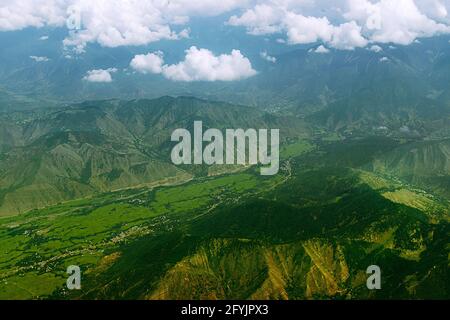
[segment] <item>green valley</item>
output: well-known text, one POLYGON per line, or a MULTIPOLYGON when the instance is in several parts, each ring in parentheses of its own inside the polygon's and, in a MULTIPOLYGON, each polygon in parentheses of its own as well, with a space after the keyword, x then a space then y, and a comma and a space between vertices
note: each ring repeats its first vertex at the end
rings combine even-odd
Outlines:
MULTIPOLYGON (((367 169, 367 164, 377 157, 380 148, 370 140, 315 143, 316 147, 307 146, 304 142, 287 147, 280 175, 261 178, 256 167, 216 176, 196 176, 183 181, 168 181, 166 186, 146 186, 95 195, 19 215, 0 219, 1 261, 0 298, 37 299, 51 298, 64 299, 332 299, 449 298, 448 271, 449 200, 391 176, 367 169), (372 264, 380 265, 383 271, 383 290, 371 291, 367 289, 365 269, 372 264), (65 286, 68 265, 79 265, 83 271, 83 291, 68 291, 65 286), (354 148, 360 149, 365 144, 371 148, 363 157, 349 162, 347 153, 354 148)), ((389 148, 396 148, 394 141, 389 148)))

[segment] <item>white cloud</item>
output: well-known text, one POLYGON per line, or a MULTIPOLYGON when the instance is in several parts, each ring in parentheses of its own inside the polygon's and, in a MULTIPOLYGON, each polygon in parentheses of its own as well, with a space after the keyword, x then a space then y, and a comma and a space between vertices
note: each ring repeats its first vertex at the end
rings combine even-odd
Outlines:
POLYGON ((0 31, 7 31, 20 30, 29 27, 36 27, 38 28, 46 26, 63 26, 65 21, 65 10, 64 1, 52 0, 44 0, 40 1, 30 0, 0 0, 0 31))
POLYGON ((206 49, 198 49, 192 46, 186 53, 185 60, 177 64, 165 66, 163 72, 164 76, 171 80, 180 81, 228 81, 239 80, 254 76, 256 72, 247 58, 243 56, 239 50, 233 50, 230 55, 224 54, 216 57, 212 52, 206 49))
POLYGON ((142 73, 152 73, 157 74, 162 73, 163 69, 164 60, 163 59, 163 53, 159 51, 154 53, 150 53, 146 55, 136 55, 131 62, 130 65, 133 69, 142 73))
POLYGON ((383 51, 382 47, 381 47, 378 45, 374 45, 370 47, 370 50, 374 52, 378 53, 383 51))
MULTIPOLYGON (((280 5, 270 4, 258 5, 251 9, 246 10, 241 16, 232 16, 227 23, 234 26, 245 26, 248 33, 256 35, 285 32, 289 43, 292 44, 306 44, 318 42, 323 42, 328 44, 333 47, 340 49, 352 49, 366 46, 368 42, 361 33, 363 29, 353 21, 334 26, 326 16, 321 17, 307 16, 289 10, 285 7, 278 2, 274 2, 280 5)), ((282 0, 281 4, 286 4, 282 0)))
POLYGON ((39 40, 44 41, 49 39, 49 36, 41 36, 39 39, 39 40))
POLYGON ((188 36, 188 28, 178 27, 189 22, 190 17, 197 16, 214 16, 237 8, 243 5, 248 1, 236 0, 203 0, 199 1, 181 0, 93 0, 0 0, 0 31, 20 30, 28 27, 65 26, 69 17, 75 17, 79 20, 81 29, 71 33, 64 41, 66 48, 73 48, 78 52, 84 52, 86 45, 92 42, 96 42, 106 47, 114 47, 128 45, 144 45, 164 39, 170 39, 174 40, 188 36))
POLYGON ((319 0, 315 1, 303 0, 272 0, 270 1, 258 1, 257 5, 246 10, 240 15, 233 15, 229 21, 230 25, 246 27, 249 34, 264 34, 285 33, 290 44, 299 44, 321 42, 338 49, 353 49, 357 47, 363 47, 374 42, 408 45, 418 38, 450 33, 450 0, 343 0, 333 1, 319 0), (329 21, 340 21, 336 25, 329 21))
MULTIPOLYGON (((171 24, 176 24, 183 20, 178 17, 165 15, 163 8, 158 7, 158 1, 143 1, 132 0, 126 1, 114 0, 104 1, 106 0, 95 1, 79 0, 75 2, 80 13, 81 29, 76 32, 72 32, 70 36, 64 40, 65 47, 74 47, 79 52, 83 51, 87 43, 96 42, 105 47, 115 47, 129 45, 144 45, 164 39, 179 39, 180 35, 172 29, 171 24)), ((159 1, 162 5, 164 1, 159 1)))
POLYGON ((47 57, 43 56, 30 56, 30 58, 36 62, 47 62, 51 60, 47 57))
POLYGON ((29 27, 65 27, 69 8, 76 8, 79 12, 80 30, 73 32, 65 39, 64 44, 78 52, 83 52, 87 44, 96 42, 103 46, 112 47, 131 45, 146 45, 152 42, 166 39, 175 40, 189 36, 189 22, 192 17, 216 16, 225 13, 234 14, 227 22, 228 26, 244 27, 248 33, 255 35, 280 34, 291 44, 312 43, 321 42, 329 47, 340 49, 352 49, 375 43, 390 43, 406 45, 419 38, 450 33, 450 0, 261 0, 106 0, 0 0, 0 31, 20 30, 29 27))
POLYGON ((289 43, 294 44, 302 44, 313 43, 318 41, 322 41, 326 42, 330 41, 332 36, 333 28, 329 21, 326 17, 321 18, 311 17, 306 17, 302 15, 292 13, 288 13, 284 21, 289 43))
MULTIPOLYGON (((419 10, 417 4, 421 1, 407 0, 398 0, 394 1, 388 0, 382 0, 375 2, 367 0, 349 0, 349 10, 343 15, 348 19, 352 19, 364 26, 366 30, 365 34, 371 40, 375 42, 386 43, 394 43, 404 45, 410 44, 416 39, 422 37, 428 37, 445 33, 450 33, 450 27, 432 19, 419 10)), ((445 5, 449 5, 448 0, 445 5)), ((439 2, 443 5, 444 2, 439 2)))
POLYGON ((325 47, 326 46, 321 45, 313 51, 316 53, 325 54, 325 53, 329 53, 331 51, 325 47))
POLYGON ((439 21, 447 21, 448 23, 449 15, 449 2, 448 0, 444 1, 438 0, 423 0, 419 1, 415 1, 420 10, 425 14, 430 17, 439 21))
POLYGON ((239 17, 235 15, 229 19, 228 24, 234 26, 243 26, 247 28, 247 32, 251 34, 256 35, 269 34, 279 32, 283 29, 282 25, 282 21, 284 13, 282 8, 278 8, 268 4, 258 4, 253 8, 248 10, 239 17))
POLYGON ((265 51, 264 51, 260 53, 261 58, 267 61, 272 63, 276 63, 277 59, 275 57, 271 56, 265 51))
POLYGON ((111 68, 107 69, 97 69, 88 71, 86 75, 83 79, 89 82, 103 83, 107 83, 112 82, 112 77, 111 73, 114 73, 118 71, 116 68, 111 68))
POLYGON ((152 53, 145 55, 136 56, 129 65, 138 72, 161 74, 168 79, 175 81, 182 81, 186 82, 199 81, 228 81, 241 80, 256 75, 256 71, 252 67, 250 61, 238 50, 234 50, 229 54, 223 54, 216 57, 210 50, 204 49, 199 49, 194 46, 186 51, 185 59, 177 64, 167 65, 163 65, 162 53, 152 53))
POLYGON ((389 62, 390 60, 390 59, 386 57, 383 57, 378 61, 383 62, 389 62))
POLYGON ((362 35, 362 28, 353 21, 346 23, 342 24, 338 27, 334 27, 331 41, 328 43, 333 47, 338 49, 349 50, 353 50, 354 48, 367 46, 369 41, 362 35))

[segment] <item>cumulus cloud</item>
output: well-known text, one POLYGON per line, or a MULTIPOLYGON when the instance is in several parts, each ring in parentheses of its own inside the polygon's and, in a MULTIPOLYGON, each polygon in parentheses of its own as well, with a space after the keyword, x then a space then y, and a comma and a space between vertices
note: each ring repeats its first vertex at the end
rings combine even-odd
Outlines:
POLYGON ((257 4, 254 8, 246 10, 241 16, 234 15, 229 19, 228 24, 232 26, 241 26, 246 27, 248 33, 255 35, 261 35, 274 33, 279 32, 283 29, 282 22, 284 13, 282 8, 267 4, 257 4))
POLYGON ((248 33, 257 35, 266 34, 284 33, 291 44, 300 44, 322 42, 334 48, 350 50, 359 47, 363 47, 375 42, 408 45, 418 38, 450 33, 450 18, 449 14, 450 0, 348 0, 328 1, 322 0, 314 1, 272 0, 270 1, 259 1, 256 5, 245 10, 242 14, 233 16, 228 20, 229 25, 246 27, 248 33))
POLYGON ((139 55, 134 57, 130 64, 131 67, 138 72, 147 73, 161 74, 168 79, 175 81, 182 81, 186 82, 199 81, 228 81, 241 80, 255 75, 256 71, 252 67, 251 62, 238 50, 234 50, 229 54, 223 54, 216 57, 210 50, 204 49, 199 49, 194 46, 186 51, 186 55, 184 60, 176 64, 168 65, 164 64, 162 53, 150 53, 146 55, 139 55))
MULTIPOLYGON (((349 10, 343 15, 348 19, 352 19, 365 26, 366 32, 366 36, 375 42, 386 43, 393 43, 405 45, 411 44, 414 40, 420 37, 428 37, 439 34, 450 33, 450 28, 447 24, 440 23, 427 16, 424 12, 421 12, 418 5, 419 1, 409 0, 398 0, 394 1, 388 0, 382 0, 377 2, 373 2, 368 0, 349 0, 349 10)), ((435 3, 439 2, 443 7, 445 2, 434 1, 435 3)), ((445 5, 449 5, 447 0, 445 5)))
POLYGON ((68 21, 76 21, 80 30, 73 30, 64 41, 65 47, 74 49, 79 52, 84 52, 86 45, 92 42, 96 42, 106 47, 113 47, 129 45, 145 45, 159 40, 168 39, 176 40, 188 36, 188 29, 179 26, 187 23, 192 16, 209 16, 218 15, 244 5, 247 1, 235 0, 223 0, 219 2, 215 0, 203 0, 199 1, 181 0, 99 0, 95 1, 87 0, 0 0, 0 31, 8 31, 19 30, 29 27, 41 27, 50 26, 61 27, 66 26, 68 21))
POLYGON ((146 55, 136 55, 131 61, 130 65, 133 69, 138 71, 142 73, 150 73, 157 74, 162 73, 163 69, 164 60, 163 59, 163 53, 160 51, 154 53, 150 53, 146 55))
POLYGON ((89 82, 102 83, 108 83, 112 82, 112 75, 110 74, 114 73, 118 71, 116 68, 110 68, 108 69, 97 69, 88 71, 86 75, 86 76, 82 79, 89 82))
POLYGON ((362 34, 362 28, 353 21, 346 23, 339 25, 341 26, 333 28, 332 38, 329 44, 333 47, 339 49, 348 50, 352 50, 359 47, 365 47, 369 42, 362 34))
POLYGON ((132 0, 128 1, 112 0, 105 1, 105 0, 96 1, 78 0, 75 4, 74 14, 79 13, 80 23, 81 29, 71 32, 69 37, 64 40, 65 47, 74 48, 79 52, 83 52, 87 43, 96 42, 105 47, 115 47, 129 45, 145 45, 157 41, 165 39, 174 40, 186 35, 186 30, 182 30, 182 34, 177 33, 171 26, 173 24, 178 24, 185 21, 182 17, 165 14, 163 7, 159 7, 157 3, 163 3, 163 1, 142 1, 132 0))
POLYGON ((326 17, 321 18, 311 17, 305 17, 305 16, 293 13, 288 13, 284 21, 285 26, 288 38, 288 41, 292 44, 304 44, 316 42, 320 40, 326 42, 331 40, 331 36, 333 31, 333 28, 329 21, 326 17))
POLYGON ((410 44, 418 38, 450 33, 450 0, 291 0, 169 0, 39 0, 0 0, 0 31, 20 30, 29 27, 64 27, 68 19, 75 15, 79 25, 79 30, 72 30, 64 42, 65 46, 79 52, 83 52, 87 44, 96 42, 103 46, 112 47, 131 45, 144 45, 161 40, 175 40, 189 36, 189 22, 192 17, 216 16, 225 13, 232 15, 225 23, 230 27, 244 27, 248 33, 255 35, 277 34, 285 38, 288 44, 297 44, 321 42, 329 47, 349 50, 375 43, 391 43, 405 45, 410 44))
POLYGON ((432 18, 441 21, 448 21, 449 15, 449 1, 431 0, 422 0, 416 2, 420 10, 432 18))
POLYGON ((63 3, 65 1, 53 0, 44 0, 40 1, 30 0, 0 0, 0 31, 7 31, 20 30, 29 27, 36 27, 38 28, 46 26, 63 26, 65 22, 65 7, 63 3))
POLYGON ((340 49, 353 49, 356 47, 365 47, 369 41, 362 36, 362 28, 354 21, 343 23, 337 26, 333 25, 327 17, 306 16, 289 10, 282 6, 275 5, 271 5, 257 5, 254 9, 249 9, 240 16, 232 16, 227 23, 234 26, 245 26, 248 33, 257 35, 264 34, 270 34, 282 32, 286 33, 287 39, 290 44, 306 44, 318 42, 318 41, 326 43, 333 47, 340 49))
POLYGON ((264 51, 260 53, 261 58, 267 61, 272 63, 276 63, 277 59, 275 57, 271 56, 265 51, 264 51))

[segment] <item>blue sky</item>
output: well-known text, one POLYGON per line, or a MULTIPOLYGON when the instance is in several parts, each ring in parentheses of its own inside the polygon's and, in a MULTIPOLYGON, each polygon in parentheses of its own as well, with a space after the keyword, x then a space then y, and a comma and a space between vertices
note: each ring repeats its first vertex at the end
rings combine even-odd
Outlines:
MULTIPOLYGON (((156 47, 139 53, 129 60, 129 72, 158 75, 167 79, 180 82, 207 81, 238 81, 256 75, 255 57, 248 56, 244 39, 255 38, 253 46, 257 45, 258 58, 268 63, 276 63, 276 58, 272 54, 293 46, 318 44, 317 53, 327 53, 331 50, 354 50, 358 48, 370 48, 375 50, 381 44, 410 45, 420 39, 450 33, 450 0, 287 0, 108 0, 93 1, 83 0, 0 0, 0 32, 7 33, 33 29, 40 30, 62 29, 66 31, 59 41, 61 49, 57 54, 66 59, 79 59, 92 47, 109 48, 131 47, 142 48, 156 47), (216 24, 215 33, 198 32, 202 19, 216 24), (177 57, 157 48, 160 43, 177 48, 177 57), (229 43, 220 45, 220 39, 229 43)), ((115 66, 101 67, 93 65, 83 78, 86 82, 112 82, 114 74, 122 71, 115 66)), ((29 58, 36 63, 45 63, 52 60, 49 56, 37 53, 30 53, 29 58)), ((52 40, 44 31, 38 39, 43 42, 52 40)))

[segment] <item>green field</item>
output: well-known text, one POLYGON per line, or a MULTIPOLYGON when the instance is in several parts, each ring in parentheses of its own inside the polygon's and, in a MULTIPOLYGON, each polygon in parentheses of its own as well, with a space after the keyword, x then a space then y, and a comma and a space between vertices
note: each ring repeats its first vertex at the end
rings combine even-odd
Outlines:
POLYGON ((74 201, 61 205, 31 212, 19 217, 0 219, 0 257, 1 281, 0 298, 36 298, 48 296, 56 289, 62 287, 66 280, 65 271, 66 266, 73 264, 88 268, 96 265, 106 252, 138 237, 163 231, 176 221, 187 219, 195 219, 196 215, 201 215, 226 201, 235 201, 246 194, 268 189, 280 179, 263 180, 252 174, 241 173, 236 175, 205 179, 174 187, 164 187, 148 190, 144 189, 105 194, 96 198, 74 201))
POLYGON ((358 298, 448 297, 447 279, 448 247, 442 238, 448 231, 448 203, 419 190, 407 192, 401 191, 410 187, 395 180, 364 171, 326 167, 309 168, 305 148, 312 149, 302 144, 284 149, 301 156, 284 162, 282 174, 271 178, 262 178, 255 167, 244 172, 214 177, 199 178, 181 185, 125 190, 67 203, 0 220, 0 299, 91 298, 146 299, 251 299, 358 298), (386 267, 386 290, 375 293, 365 290, 364 273, 366 265, 376 262, 386 267), (69 292, 65 287, 68 265, 79 265, 83 272, 82 291, 69 292))

